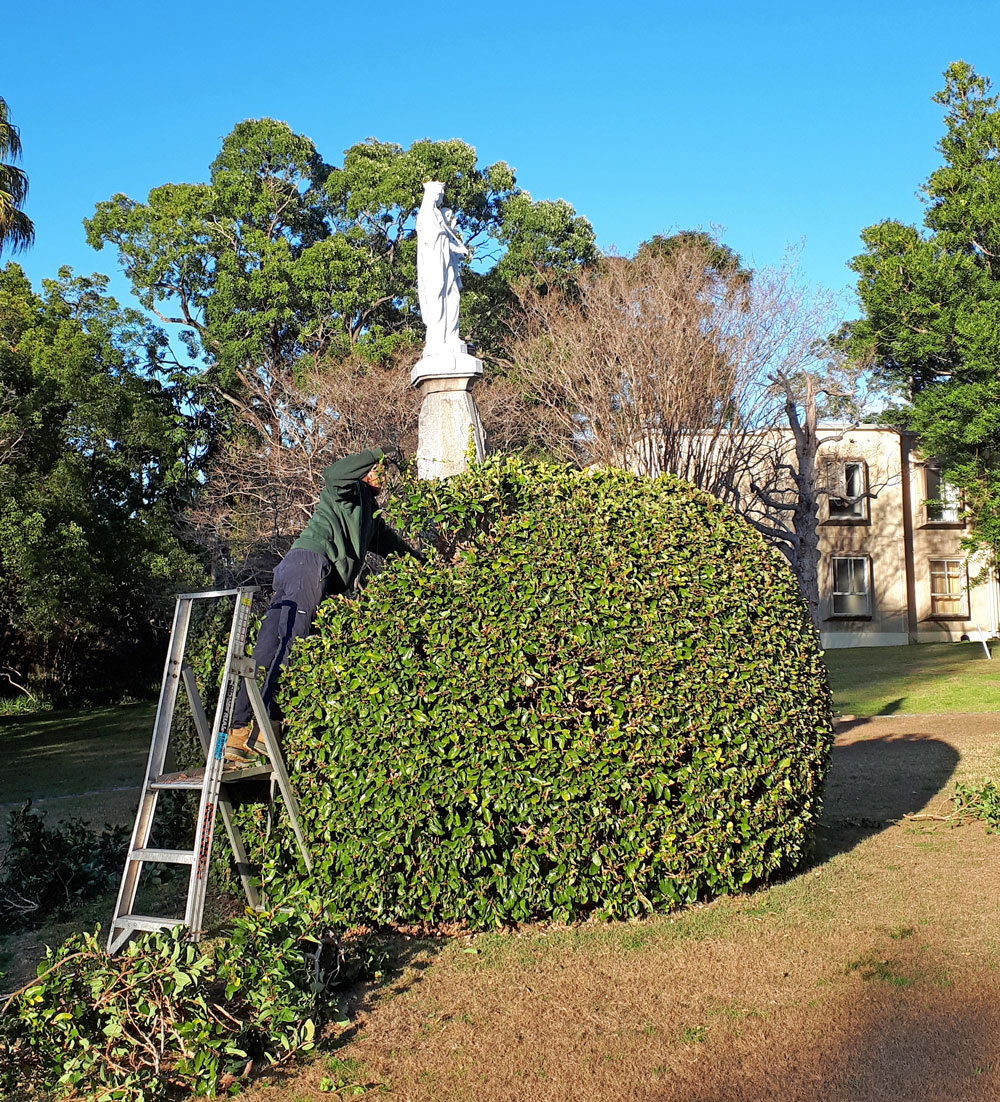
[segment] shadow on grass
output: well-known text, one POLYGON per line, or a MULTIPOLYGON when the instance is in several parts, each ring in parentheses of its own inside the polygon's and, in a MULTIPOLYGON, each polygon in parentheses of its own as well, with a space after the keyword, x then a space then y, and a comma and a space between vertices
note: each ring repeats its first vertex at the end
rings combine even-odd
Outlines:
MULTIPOLYGON (((361 1012, 370 1012, 375 1004, 384 999, 403 994, 420 983, 424 972, 451 939, 445 936, 435 937, 409 937, 395 932, 385 932, 372 935, 367 939, 376 960, 368 964, 364 970, 368 975, 345 987, 342 1005, 352 1020, 361 1012)), ((338 1048, 348 1043, 357 1032, 357 1025, 352 1025, 345 1033, 339 1034, 331 1047, 338 1048)))
POLYGON ((739 1043, 720 1046, 712 1063, 656 1096, 664 1102, 806 1102, 910 1102, 916 1098, 956 1102, 986 1102, 1000 1098, 1000 1066, 997 1061, 996 1038, 1000 1021, 995 1000, 983 985, 959 984, 941 989, 922 983, 910 994, 874 979, 846 1000, 828 1006, 825 1018, 783 1019, 763 1029, 754 1047, 739 1043))
POLYGON ((0 735, 6 743, 36 738, 49 739, 65 737, 72 738, 86 738, 102 732, 118 734, 134 729, 138 716, 151 720, 156 708, 156 701, 141 702, 56 711, 44 711, 25 714, 0 716, 0 735))
MULTIPOLYGON (((920 812, 941 790, 953 774, 960 755, 955 748, 938 738, 918 733, 842 742, 834 746, 825 790, 824 811, 818 833, 815 860, 820 863, 839 853, 847 852, 864 839, 885 829, 906 815, 920 812)), ((838 732, 842 736, 868 720, 844 723, 838 732)))
POLYGON ((0 744, 4 757, 4 768, 0 788, 0 803, 13 803, 141 784, 150 741, 155 705, 141 704, 89 709, 85 711, 51 712, 27 717, 0 717, 0 744))

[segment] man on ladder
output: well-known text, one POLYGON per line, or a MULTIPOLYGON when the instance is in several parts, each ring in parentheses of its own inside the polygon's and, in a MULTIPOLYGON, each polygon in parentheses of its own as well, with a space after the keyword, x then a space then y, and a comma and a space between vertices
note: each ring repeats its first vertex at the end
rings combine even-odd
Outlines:
MULTIPOLYGON (((398 466, 402 456, 396 448, 392 455, 379 447, 335 461, 323 471, 324 488, 308 525, 275 569, 272 601, 260 630, 253 654, 253 665, 266 671, 261 694, 270 718, 277 719, 276 696, 281 669, 287 664, 293 640, 309 635, 318 606, 327 595, 349 592, 357 579, 369 550, 383 557, 393 554, 421 555, 398 536, 377 514, 377 497, 386 484, 384 466, 386 459, 398 466)), ((237 697, 225 753, 228 763, 249 760, 258 747, 250 700, 244 683, 237 697)))
POLYGON ((255 586, 178 595, 142 792, 109 932, 108 951, 115 954, 134 934, 186 925, 193 941, 201 938, 216 818, 223 820, 249 906, 260 907, 260 896, 233 811, 236 788, 245 780, 268 775, 278 787, 305 868, 311 869, 311 857, 298 820, 298 806, 271 723, 278 678, 294 639, 309 633, 317 606, 326 594, 346 591, 356 580, 367 552, 417 554, 376 515, 376 498, 383 485, 384 450, 375 449, 334 462, 324 473, 326 484, 310 523, 275 572, 275 594, 251 660, 244 656, 255 586), (194 604, 198 601, 230 596, 236 598, 214 720, 208 721, 191 666, 184 659, 194 604), (190 866, 183 915, 156 915, 136 913, 144 868, 159 864, 190 866), (159 798, 168 792, 199 791, 199 807, 193 845, 175 850, 156 844, 154 826, 159 798), (205 758, 205 768, 165 774, 178 691, 183 682, 205 758), (266 763, 247 762, 259 734, 266 763), (262 664, 267 674, 263 694, 254 676, 262 664))

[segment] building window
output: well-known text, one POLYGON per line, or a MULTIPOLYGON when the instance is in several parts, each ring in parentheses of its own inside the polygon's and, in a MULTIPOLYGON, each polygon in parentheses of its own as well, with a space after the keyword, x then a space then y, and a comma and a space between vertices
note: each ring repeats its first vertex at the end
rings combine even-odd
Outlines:
POLYGON ((833 557, 832 562, 833 579, 832 610, 834 616, 853 617, 871 617, 871 579, 870 563, 867 555, 854 557, 833 557))
POLYGON ((965 563, 960 559, 940 559, 930 561, 931 615, 937 617, 968 619, 968 593, 965 563))
POLYGON ((867 509, 865 465, 862 461, 849 461, 833 464, 830 469, 832 478, 828 503, 828 515, 831 520, 852 521, 864 521, 867 517, 867 509))
POLYGON ((942 477, 940 470, 931 466, 924 466, 927 523, 958 524, 963 522, 961 495, 957 488, 947 483, 942 477))

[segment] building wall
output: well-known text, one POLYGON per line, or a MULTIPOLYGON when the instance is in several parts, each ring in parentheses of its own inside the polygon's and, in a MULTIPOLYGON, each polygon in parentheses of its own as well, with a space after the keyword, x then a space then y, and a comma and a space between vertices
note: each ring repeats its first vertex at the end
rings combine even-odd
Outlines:
POLYGON ((985 559, 969 561, 961 547, 966 525, 936 520, 924 502, 931 495, 926 482, 927 463, 912 451, 912 439, 892 429, 862 428, 847 432, 843 440, 823 446, 819 454, 829 471, 840 471, 842 463, 864 463, 869 498, 862 518, 846 519, 832 515, 827 498, 820 507, 820 626, 824 647, 900 645, 912 642, 943 642, 998 634, 998 587, 994 570, 984 570, 985 559), (857 559, 864 558, 869 568, 869 615, 844 614, 845 598, 841 597, 839 614, 834 589, 834 559, 857 559), (971 580, 985 574, 954 607, 951 601, 941 602, 950 608, 947 615, 934 615, 931 596, 931 561, 949 561, 971 580))
POLYGON ((930 510, 923 504, 929 493, 925 480, 926 465, 917 455, 910 472, 913 526, 913 556, 916 632, 918 642, 939 642, 960 640, 964 636, 978 639, 981 632, 989 636, 996 635, 1000 629, 998 621, 998 585, 995 572, 989 568, 984 555, 970 557, 961 547, 961 541, 967 534, 966 524, 941 522, 928 515, 930 510), (963 562, 963 580, 971 583, 963 606, 955 615, 935 616, 931 598, 931 561, 948 559, 963 562))

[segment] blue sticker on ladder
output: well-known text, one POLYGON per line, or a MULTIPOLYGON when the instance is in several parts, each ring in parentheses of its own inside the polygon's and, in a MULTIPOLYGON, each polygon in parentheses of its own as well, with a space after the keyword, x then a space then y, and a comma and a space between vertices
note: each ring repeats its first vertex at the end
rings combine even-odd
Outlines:
POLYGON ((217 761, 222 758, 227 739, 227 731, 219 731, 216 744, 214 756, 217 761))

